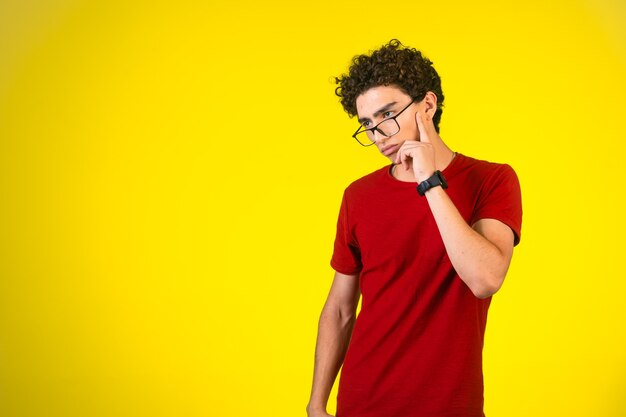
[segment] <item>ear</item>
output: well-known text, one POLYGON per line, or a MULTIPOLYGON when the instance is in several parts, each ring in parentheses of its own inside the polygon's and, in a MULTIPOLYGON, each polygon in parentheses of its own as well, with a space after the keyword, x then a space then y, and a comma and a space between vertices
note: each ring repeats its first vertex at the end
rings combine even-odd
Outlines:
POLYGON ((423 113, 428 120, 432 120, 437 110, 437 98, 436 94, 429 90, 422 101, 423 105, 423 113))

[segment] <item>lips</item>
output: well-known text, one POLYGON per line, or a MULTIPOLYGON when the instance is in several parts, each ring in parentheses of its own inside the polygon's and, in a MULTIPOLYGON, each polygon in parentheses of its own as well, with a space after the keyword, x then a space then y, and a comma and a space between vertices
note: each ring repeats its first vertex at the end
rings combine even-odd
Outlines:
POLYGON ((388 156, 395 152, 399 149, 401 145, 399 144, 395 144, 393 145, 386 145, 385 147, 381 148, 381 152, 384 156, 388 156))

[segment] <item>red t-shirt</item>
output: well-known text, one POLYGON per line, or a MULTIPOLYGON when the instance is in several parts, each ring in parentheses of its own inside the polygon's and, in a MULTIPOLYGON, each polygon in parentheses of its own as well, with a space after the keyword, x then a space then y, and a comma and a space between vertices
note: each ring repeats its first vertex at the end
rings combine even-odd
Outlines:
MULTIPOLYGON (((359 275, 362 303, 342 369, 337 400, 337 417, 483 417, 482 347, 490 298, 479 300, 458 276, 449 259, 426 198, 418 195, 415 183, 397 181, 390 173, 389 165, 353 182, 345 191, 339 215, 337 232, 331 265, 338 273, 359 275)), ((463 217, 470 225, 482 218, 498 219, 512 228, 517 245, 520 237, 522 212, 520 187, 516 174, 510 166, 482 161, 458 154, 443 172, 449 186, 447 193, 463 217)))

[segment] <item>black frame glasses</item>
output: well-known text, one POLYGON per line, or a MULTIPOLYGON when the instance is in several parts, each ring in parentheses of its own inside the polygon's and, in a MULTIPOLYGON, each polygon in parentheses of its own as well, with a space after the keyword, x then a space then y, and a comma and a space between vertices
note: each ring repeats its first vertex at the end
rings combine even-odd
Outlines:
POLYGON ((390 137, 396 134, 400 131, 400 126, 396 119, 398 117, 409 107, 415 102, 414 98, 410 103, 396 114, 396 115, 383 120, 373 127, 368 129, 363 129, 362 124, 352 136, 359 144, 366 147, 374 144, 376 142, 369 138, 370 131, 373 136, 376 130, 382 135, 386 137, 390 137), (396 126, 396 130, 392 133, 387 134, 378 127, 384 123, 389 123, 390 119, 394 121, 396 126), (366 141, 361 139, 366 138, 366 141))

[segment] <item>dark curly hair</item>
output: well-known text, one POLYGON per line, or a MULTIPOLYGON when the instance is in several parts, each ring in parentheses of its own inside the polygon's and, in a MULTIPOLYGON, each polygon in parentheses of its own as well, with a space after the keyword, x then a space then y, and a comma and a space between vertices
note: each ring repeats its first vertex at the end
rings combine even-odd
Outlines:
POLYGON ((433 121, 436 131, 439 132, 439 124, 441 117, 444 98, 442 90, 440 77, 432 65, 432 62, 416 49, 405 47, 398 39, 394 39, 369 55, 365 54, 355 56, 347 74, 335 78, 335 82, 339 85, 335 90, 335 94, 340 97, 340 101, 345 111, 352 117, 357 116, 356 100, 358 96, 371 88, 379 86, 397 86, 417 102, 422 101, 428 91, 432 91, 437 96, 437 109, 433 117, 433 121))

